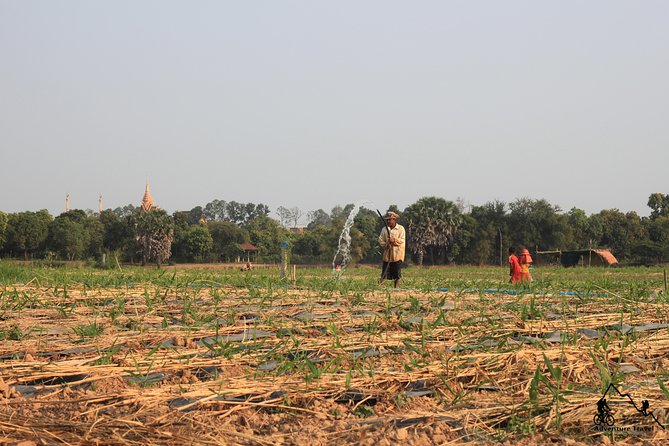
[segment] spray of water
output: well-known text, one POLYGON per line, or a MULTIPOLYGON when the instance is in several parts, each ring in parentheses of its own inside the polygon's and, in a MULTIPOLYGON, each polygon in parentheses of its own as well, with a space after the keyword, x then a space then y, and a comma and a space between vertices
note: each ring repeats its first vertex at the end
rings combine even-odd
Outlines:
POLYGON ((350 230, 354 223, 354 220, 360 210, 363 203, 356 203, 350 213, 346 221, 338 242, 338 247, 332 262, 333 270, 336 273, 344 270, 351 260, 351 252, 350 254, 351 243, 350 230))

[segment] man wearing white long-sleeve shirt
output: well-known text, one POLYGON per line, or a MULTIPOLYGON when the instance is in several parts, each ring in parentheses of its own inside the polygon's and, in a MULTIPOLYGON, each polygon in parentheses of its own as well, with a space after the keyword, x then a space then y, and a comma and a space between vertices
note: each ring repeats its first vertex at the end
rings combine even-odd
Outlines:
POLYGON ((378 239, 380 246, 384 249, 382 271, 380 282, 381 283, 387 278, 392 279, 396 289, 401 278, 401 266, 405 256, 405 228, 401 225, 397 224, 398 214, 389 210, 385 217, 387 226, 382 229, 378 239))

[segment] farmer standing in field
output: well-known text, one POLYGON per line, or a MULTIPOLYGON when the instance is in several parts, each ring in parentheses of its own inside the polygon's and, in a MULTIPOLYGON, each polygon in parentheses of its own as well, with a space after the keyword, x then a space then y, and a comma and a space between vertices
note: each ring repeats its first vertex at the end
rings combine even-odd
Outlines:
POLYGON ((401 225, 397 224, 398 214, 389 210, 385 217, 386 225, 382 230, 378 239, 380 246, 384 249, 383 256, 382 272, 380 282, 381 284, 387 278, 392 279, 396 289, 401 278, 401 265, 405 257, 405 228, 401 225))
POLYGON ((521 269, 521 277, 523 281, 528 282, 532 282, 532 278, 529 270, 530 266, 533 262, 530 254, 528 249, 521 249, 520 255, 518 257, 519 262, 521 269))
POLYGON ((510 269, 509 273, 510 277, 510 283, 520 283, 522 280, 522 271, 519 262, 518 258, 515 253, 515 247, 509 247, 509 263, 510 269))

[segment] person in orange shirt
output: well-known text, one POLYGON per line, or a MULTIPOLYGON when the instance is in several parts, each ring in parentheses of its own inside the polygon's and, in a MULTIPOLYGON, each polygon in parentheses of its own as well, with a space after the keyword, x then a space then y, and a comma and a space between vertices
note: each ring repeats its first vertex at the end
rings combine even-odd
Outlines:
POLYGON ((533 262, 528 249, 522 249, 518 258, 521 270, 521 280, 528 282, 532 282, 532 278, 529 270, 530 266, 533 262))
POLYGON ((510 246, 509 251, 509 257, 510 273, 509 271, 510 279, 510 283, 520 283, 522 279, 522 274, 521 269, 518 258, 515 253, 515 248, 510 246))

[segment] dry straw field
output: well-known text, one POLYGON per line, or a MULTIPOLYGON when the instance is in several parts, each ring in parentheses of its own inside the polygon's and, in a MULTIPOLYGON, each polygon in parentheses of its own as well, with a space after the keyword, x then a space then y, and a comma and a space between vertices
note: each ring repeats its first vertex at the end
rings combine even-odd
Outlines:
POLYGON ((547 444, 661 444, 669 439, 664 427, 669 415, 669 307, 660 269, 535 269, 532 287, 510 288, 501 269, 455 268, 408 268, 400 290, 376 285, 376 269, 352 268, 335 278, 330 270, 299 268, 295 284, 278 278, 278 268, 250 271, 171 268, 112 271, 0 263, 0 444, 107 444, 130 445, 163 444, 547 444), (608 388, 606 398, 615 420, 614 426, 596 425, 597 402, 608 388), (650 404, 643 414, 640 410, 643 399, 650 404))

